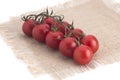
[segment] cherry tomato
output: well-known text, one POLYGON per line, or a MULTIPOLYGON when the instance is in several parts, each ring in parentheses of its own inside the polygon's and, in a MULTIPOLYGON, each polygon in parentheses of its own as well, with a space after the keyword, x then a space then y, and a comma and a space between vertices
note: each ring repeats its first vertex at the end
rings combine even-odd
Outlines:
POLYGON ((64 36, 62 32, 58 31, 52 32, 54 31, 51 31, 47 34, 46 39, 46 43, 49 47, 54 49, 58 49, 60 41, 64 38, 64 36))
POLYGON ((44 17, 43 23, 45 23, 49 25, 51 28, 51 26, 56 20, 52 17, 46 17, 45 19, 44 17))
POLYGON ((93 54, 93 52, 91 48, 85 45, 81 45, 77 47, 74 52, 73 57, 73 58, 77 63, 82 64, 86 64, 90 62, 92 58, 93 54))
POLYGON ((55 25, 53 26, 57 27, 59 31, 61 31, 64 35, 65 33, 65 27, 68 27, 70 24, 68 22, 64 21, 60 22, 55 22, 55 25))
POLYGON ((34 20, 30 19, 28 20, 26 20, 23 24, 22 29, 25 34, 30 37, 32 37, 32 31, 36 24, 34 20))
POLYGON ((80 37, 83 32, 81 29, 77 28, 76 28, 71 31, 75 34, 71 35, 75 37, 75 38, 80 37))
POLYGON ((85 35, 81 41, 81 43, 88 46, 92 49, 94 53, 98 50, 99 46, 99 45, 98 41, 96 37, 92 35, 87 35, 86 37, 85 35))
POLYGON ((43 24, 45 23, 38 25, 35 26, 32 32, 33 38, 39 42, 45 42, 45 39, 47 34, 50 30, 50 28, 48 24, 43 24))
POLYGON ((76 39, 74 38, 68 37, 66 38, 65 38, 61 41, 59 46, 59 50, 64 56, 72 58, 73 56, 74 49, 78 46, 76 42, 76 39))
POLYGON ((59 31, 60 31, 65 34, 65 27, 69 26, 69 23, 65 21, 62 21, 61 25, 60 22, 58 26, 59 26, 59 31))

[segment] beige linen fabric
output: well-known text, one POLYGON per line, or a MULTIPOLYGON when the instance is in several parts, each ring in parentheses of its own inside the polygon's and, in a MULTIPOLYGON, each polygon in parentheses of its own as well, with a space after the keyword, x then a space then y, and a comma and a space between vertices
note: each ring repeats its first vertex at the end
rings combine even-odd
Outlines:
POLYGON ((69 59, 60 54, 60 52, 53 50, 47 47, 45 44, 39 43, 32 38, 30 38, 24 35, 21 29, 22 23, 23 23, 20 18, 21 17, 12 17, 8 22, 1 24, 0 25, 0 34, 4 39, 6 43, 10 46, 14 53, 17 58, 25 62, 28 67, 28 68, 33 75, 48 74, 52 76, 55 80, 61 80, 68 77, 78 73, 81 73, 86 71, 93 70, 98 67, 101 66, 114 63, 120 61, 120 15, 116 13, 110 9, 106 7, 104 3, 100 0, 92 0, 90 1, 88 0, 85 4, 83 0, 82 0, 84 4, 80 3, 79 4, 79 0, 76 0, 76 2, 73 3, 75 4, 73 7, 72 2, 70 2, 65 4, 60 8, 55 8, 55 12, 58 14, 64 14, 66 20, 70 22, 74 21, 74 24, 76 28, 80 28, 87 34, 91 34, 95 35, 98 39, 100 44, 100 47, 98 51, 94 56, 92 60, 89 64, 85 65, 79 65, 75 63, 72 59, 69 59))

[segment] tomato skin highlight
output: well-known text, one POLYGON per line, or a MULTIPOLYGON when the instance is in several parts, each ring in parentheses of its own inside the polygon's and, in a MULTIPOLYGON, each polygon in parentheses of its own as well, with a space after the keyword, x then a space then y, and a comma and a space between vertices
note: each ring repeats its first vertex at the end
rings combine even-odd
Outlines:
POLYGON ((79 64, 83 64, 81 65, 87 64, 91 61, 93 56, 93 52, 91 48, 85 45, 82 45, 78 46, 75 50, 73 55, 73 59, 79 64))
POLYGON ((85 35, 81 41, 81 43, 88 46, 92 49, 94 53, 98 50, 99 46, 99 43, 96 37, 92 35, 86 35, 86 37, 85 35))
POLYGON ((54 31, 51 31, 47 34, 46 39, 46 43, 48 47, 49 45, 49 47, 54 49, 58 49, 60 41, 64 38, 64 36, 62 32, 58 31, 52 32, 54 31))
POLYGON ((22 28, 22 29, 24 33, 25 34, 30 37, 32 37, 32 31, 36 24, 37 23, 33 20, 29 19, 30 20, 27 20, 23 23, 22 28))
POLYGON ((46 35, 47 35, 50 30, 50 28, 48 24, 39 24, 41 25, 36 25, 33 30, 32 32, 33 38, 39 42, 45 42, 46 35))
POLYGON ((66 37, 68 38, 65 38, 61 41, 59 46, 59 50, 61 53, 62 54, 67 57, 72 58, 73 56, 74 49, 78 46, 76 42, 76 39, 71 37, 66 37))

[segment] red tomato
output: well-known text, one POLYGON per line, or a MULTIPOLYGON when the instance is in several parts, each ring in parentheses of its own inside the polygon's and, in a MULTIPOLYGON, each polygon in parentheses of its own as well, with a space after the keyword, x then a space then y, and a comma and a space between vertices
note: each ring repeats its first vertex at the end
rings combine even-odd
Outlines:
POLYGON ((83 38, 81 41, 81 43, 88 46, 92 49, 94 53, 98 50, 99 46, 99 45, 98 41, 96 37, 92 35, 88 35, 84 37, 83 38))
POLYGON ((74 38, 68 37, 66 38, 65 38, 60 42, 59 49, 60 52, 67 57, 71 57, 72 58, 73 57, 73 53, 74 49, 78 46, 76 42, 76 39, 74 38))
POLYGON ((78 46, 75 50, 73 56, 73 58, 77 63, 82 64, 86 64, 90 62, 92 58, 93 54, 93 52, 91 48, 85 45, 80 45, 82 46, 78 46))
POLYGON ((81 29, 77 28, 76 28, 71 31, 75 34, 71 35, 75 37, 75 38, 80 37, 83 32, 81 29))
POLYGON ((64 38, 64 37, 63 33, 59 31, 55 31, 55 32, 50 31, 47 35, 46 38, 46 43, 49 47, 54 49, 58 49, 60 41, 64 38))
POLYGON ((39 42, 45 42, 45 39, 47 34, 50 30, 50 28, 48 24, 39 24, 41 25, 36 25, 33 30, 32 32, 33 38, 39 42))
POLYGON ((32 37, 32 31, 36 24, 34 20, 28 19, 30 20, 26 20, 23 24, 22 29, 24 33, 28 36, 32 37))
POLYGON ((58 26, 59 26, 59 31, 60 31, 65 34, 65 27, 69 26, 69 23, 65 21, 63 21, 61 25, 60 22, 58 26))
MULTIPOLYGON (((52 24, 55 24, 51 27, 56 28, 57 28, 57 30, 63 33, 64 35, 65 33, 65 27, 68 27, 70 24, 69 23, 65 21, 59 22, 60 21, 56 21, 52 24)), ((71 31, 66 30, 67 34, 71 31)))
POLYGON ((56 20, 54 18, 50 17, 46 17, 45 19, 44 17, 43 23, 45 23, 49 25, 51 28, 51 26, 56 20))

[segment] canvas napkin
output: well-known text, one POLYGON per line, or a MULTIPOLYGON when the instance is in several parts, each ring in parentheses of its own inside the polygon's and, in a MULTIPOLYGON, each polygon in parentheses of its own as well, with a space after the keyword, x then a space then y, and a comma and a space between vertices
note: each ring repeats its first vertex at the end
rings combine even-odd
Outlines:
MULTIPOLYGON (((56 14, 64 14, 65 18, 65 20, 71 23, 73 21, 74 21, 74 25, 76 28, 80 28, 87 34, 91 34, 95 35, 98 39, 100 44, 99 50, 97 52, 94 56, 92 60, 89 64, 85 65, 79 65, 76 63, 71 59, 69 59, 60 54, 60 52, 51 49, 46 46, 45 44, 39 43, 32 38, 25 36, 21 29, 22 23, 23 23, 20 18, 20 16, 16 17, 12 17, 9 21, 2 24, 0 24, 0 34, 4 39, 6 43, 10 46, 14 53, 17 58, 25 62, 28 67, 29 70, 33 75, 48 74, 54 78, 56 80, 61 80, 78 73, 82 73, 86 71, 93 70, 98 67, 118 62, 120 61, 120 15, 116 13, 110 9, 106 7, 104 3, 100 0, 89 0, 86 2, 83 1, 83 4, 79 3, 79 0, 74 0, 77 2, 70 2, 63 5, 61 5, 60 9, 58 6, 52 8, 54 9, 56 14)), ((36 13, 40 11, 36 11, 35 13, 36 13)))

